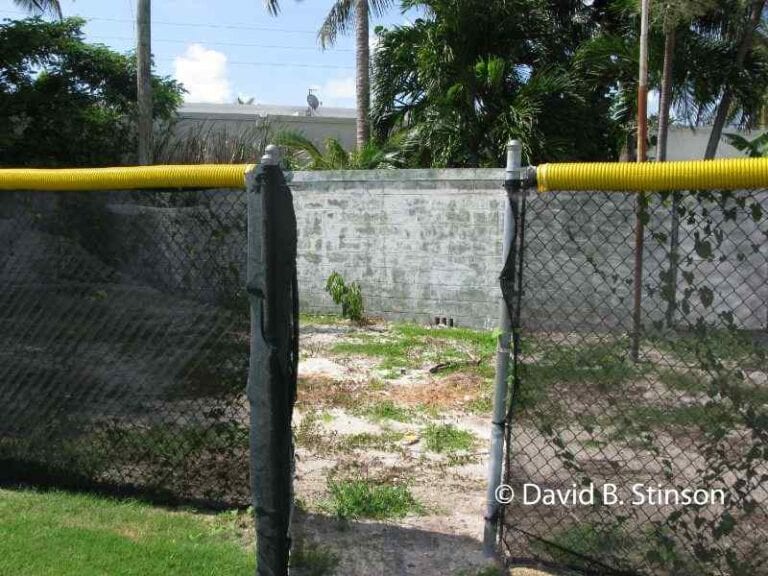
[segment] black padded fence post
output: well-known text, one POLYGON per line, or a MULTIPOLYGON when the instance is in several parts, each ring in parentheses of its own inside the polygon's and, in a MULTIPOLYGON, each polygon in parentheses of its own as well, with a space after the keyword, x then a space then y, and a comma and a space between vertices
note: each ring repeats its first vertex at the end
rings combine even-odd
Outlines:
POLYGON ((261 165, 247 178, 248 196, 248 248, 247 287, 251 312, 251 352, 247 394, 250 406, 250 471, 257 540, 257 576, 283 576, 287 574, 290 548, 290 524, 292 501, 293 452, 291 422, 296 390, 298 308, 296 288, 296 222, 291 193, 277 164, 276 151, 265 156, 261 165))

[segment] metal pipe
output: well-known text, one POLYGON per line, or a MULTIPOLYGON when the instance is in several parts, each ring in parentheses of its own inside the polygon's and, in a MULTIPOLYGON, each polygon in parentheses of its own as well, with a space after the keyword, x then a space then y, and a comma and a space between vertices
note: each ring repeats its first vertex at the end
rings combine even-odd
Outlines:
MULTIPOLYGON (((504 445, 504 437, 508 390, 508 379, 512 323, 506 303, 502 300, 500 307, 500 327, 501 333, 498 339, 496 357, 496 371, 491 438, 489 454, 488 484, 484 534, 484 552, 487 557, 494 557, 496 553, 496 541, 498 530, 498 516, 500 505, 496 498, 496 492, 502 481, 502 464, 504 445)), ((507 145, 507 156, 505 182, 507 187, 519 184, 521 177, 520 171, 521 163, 521 142, 512 139, 507 145)), ((511 204, 507 200, 505 204, 502 251, 502 267, 506 261, 516 234, 516 224, 512 211, 511 204)))

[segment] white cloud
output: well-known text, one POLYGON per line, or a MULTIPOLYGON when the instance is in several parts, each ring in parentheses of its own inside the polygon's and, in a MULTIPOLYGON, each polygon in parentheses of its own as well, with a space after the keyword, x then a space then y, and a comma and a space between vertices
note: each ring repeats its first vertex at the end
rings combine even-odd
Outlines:
POLYGON ((232 92, 227 72, 227 58, 224 53, 206 48, 202 44, 195 43, 189 45, 183 55, 176 57, 174 61, 175 78, 182 83, 188 92, 184 97, 189 102, 223 103, 232 101, 232 92))

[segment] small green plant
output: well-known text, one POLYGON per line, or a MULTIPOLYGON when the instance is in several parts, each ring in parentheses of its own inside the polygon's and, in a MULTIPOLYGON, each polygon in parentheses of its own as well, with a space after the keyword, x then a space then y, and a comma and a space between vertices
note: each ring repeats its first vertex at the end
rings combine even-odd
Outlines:
POLYGON ((423 509, 422 505, 415 499, 406 486, 384 484, 365 479, 353 479, 351 480, 329 480, 328 485, 331 496, 328 508, 340 518, 369 518, 376 519, 401 518, 412 513, 421 513, 423 509))
POLYGON ((364 307, 362 295, 360 287, 358 283, 354 282, 347 284, 342 276, 338 272, 333 272, 326 281, 326 291, 329 293, 336 304, 342 306, 342 316, 354 322, 362 323, 364 319, 364 307))
POLYGON ((425 429, 422 435, 428 450, 439 453, 446 453, 450 454, 468 451, 474 447, 476 439, 472 433, 468 431, 460 429, 450 424, 430 424, 425 429))

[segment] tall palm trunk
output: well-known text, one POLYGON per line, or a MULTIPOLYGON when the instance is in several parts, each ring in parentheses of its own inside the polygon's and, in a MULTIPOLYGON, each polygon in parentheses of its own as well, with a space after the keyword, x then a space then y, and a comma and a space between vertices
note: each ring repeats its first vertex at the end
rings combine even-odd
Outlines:
MULTIPOLYGON (((673 84, 672 72, 676 39, 676 29, 672 27, 665 33, 664 57, 660 97, 657 154, 657 161, 664 162, 667 158, 667 149, 672 90, 673 84)), ((665 295, 667 302, 665 317, 667 327, 672 327, 675 313, 679 254, 679 212, 680 196, 679 192, 673 192, 671 215, 669 265, 665 295)))
POLYGON ((719 104, 705 153, 705 159, 711 159, 715 157, 721 135, 729 114, 733 97, 733 85, 743 66, 747 54, 751 48, 755 30, 759 24, 761 19, 766 0, 752 0, 750 17, 745 29, 732 67, 725 84, 723 94, 719 104))
POLYGON ((657 153, 657 161, 665 161, 667 157, 667 146, 671 103, 672 85, 673 81, 672 76, 672 71, 676 38, 676 30, 673 28, 665 33, 664 57, 659 106, 659 115, 657 153))
POLYGON ((370 75, 369 64, 370 60, 369 47, 369 11, 368 0, 356 0, 355 7, 356 29, 356 92, 357 114, 356 140, 358 149, 362 149, 369 139, 370 84, 370 75))

